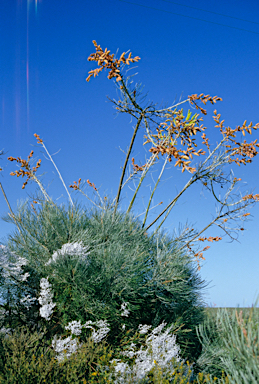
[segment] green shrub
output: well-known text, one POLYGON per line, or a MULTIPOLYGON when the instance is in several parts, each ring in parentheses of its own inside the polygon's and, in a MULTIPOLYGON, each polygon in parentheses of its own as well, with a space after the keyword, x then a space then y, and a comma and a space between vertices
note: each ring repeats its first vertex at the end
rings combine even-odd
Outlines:
POLYGON ((181 348, 182 356, 190 361, 198 357, 202 348, 196 334, 195 328, 204 318, 204 306, 201 299, 201 289, 204 285, 190 256, 179 250, 179 241, 160 234, 155 237, 149 236, 144 232, 139 221, 126 214, 117 212, 114 218, 112 209, 97 210, 89 218, 77 208, 69 208, 68 212, 52 203, 44 202, 37 215, 30 208, 21 210, 19 216, 25 230, 29 233, 33 227, 33 238, 27 234, 25 246, 18 231, 10 240, 9 245, 12 250, 28 260, 42 277, 48 276, 53 288, 55 308, 53 316, 49 324, 45 324, 49 329, 54 327, 54 333, 65 333, 64 327, 71 321, 107 320, 111 327, 107 340, 111 345, 118 346, 124 333, 123 328, 131 329, 133 335, 141 323, 157 327, 163 321, 170 325, 174 324, 174 332, 177 336, 177 342, 181 348), (80 243, 90 252, 86 257, 59 251, 66 243, 80 243), (55 250, 61 257, 47 265, 55 250), (122 305, 127 305, 129 316, 122 316, 122 305))

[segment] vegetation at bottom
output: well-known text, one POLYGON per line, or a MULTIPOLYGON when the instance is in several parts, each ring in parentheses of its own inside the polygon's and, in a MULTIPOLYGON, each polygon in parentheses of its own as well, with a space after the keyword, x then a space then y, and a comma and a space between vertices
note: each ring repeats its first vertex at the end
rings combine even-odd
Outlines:
MULTIPOLYGON (((113 383, 117 382, 134 383, 136 382, 129 377, 120 381, 116 381, 115 377, 112 372, 112 365, 110 361, 116 354, 112 348, 105 342, 96 345, 90 339, 80 347, 77 353, 73 354, 70 358, 60 362, 55 358, 55 354, 48 341, 44 336, 44 330, 32 332, 29 328, 23 327, 7 337, 2 334, 0 340, 0 383, 13 384, 34 384, 45 383, 52 384, 73 383, 77 384, 92 383, 113 383)), ((222 372, 222 378, 218 379, 208 374, 199 373, 195 380, 193 377, 193 372, 189 363, 177 363, 173 361, 174 370, 170 370, 162 368, 157 365, 138 383, 144 384, 153 383, 181 383, 186 384, 191 383, 196 384, 215 383, 229 383, 228 378, 222 372)))

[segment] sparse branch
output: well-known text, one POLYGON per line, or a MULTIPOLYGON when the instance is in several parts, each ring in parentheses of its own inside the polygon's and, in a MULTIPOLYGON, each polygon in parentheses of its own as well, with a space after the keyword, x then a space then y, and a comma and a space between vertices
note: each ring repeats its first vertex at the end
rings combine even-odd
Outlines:
MULTIPOLYGON (((228 207, 226 203, 222 205, 219 212, 217 216, 197 234, 190 240, 184 245, 179 249, 181 250, 186 247, 187 247, 204 232, 210 227, 218 221, 222 219, 227 216, 228 216, 228 218, 223 220, 223 222, 227 222, 230 219, 234 220, 235 216, 232 215, 239 211, 240 211, 247 207, 251 202, 251 201, 246 203, 242 206, 240 206, 241 203, 244 203, 244 198, 242 198, 242 199, 235 203, 235 205, 239 205, 237 208, 228 211, 224 213, 222 213, 224 207, 228 207)), ((223 230, 231 237, 229 233, 230 232, 225 229, 223 230)), ((222 230, 223 228, 222 226, 217 224, 222 230)), ((241 216, 246 216, 249 214, 244 214, 241 216)))
MULTIPOLYGON (((97 204, 87 196, 79 186, 81 182, 81 179, 79 179, 78 184, 74 180, 74 184, 70 185, 69 187, 79 191, 90 201, 97 207, 101 209, 103 207, 97 204)), ((95 188, 95 191, 99 191, 95 187, 94 184, 90 183, 88 179, 88 184, 93 187, 95 188)), ((99 194, 99 193, 98 194, 98 195, 102 203, 103 203, 103 202, 99 194)))
MULTIPOLYGON (((162 202, 159 203, 153 207, 149 209, 150 211, 158 206, 162 204, 162 202)), ((136 218, 141 216, 146 213, 146 212, 147 211, 143 212, 140 214, 136 216, 136 218)))
POLYGON ((156 111, 157 113, 166 112, 169 110, 170 110, 179 106, 180 105, 181 105, 189 101, 189 98, 183 101, 173 105, 170 107, 169 107, 159 110, 156 111))
MULTIPOLYGON (((131 209, 135 200, 137 194, 145 177, 146 177, 148 171, 153 164, 154 164, 155 160, 158 156, 155 154, 153 154, 151 158, 150 158, 143 171, 138 185, 136 190, 127 210, 127 214, 131 209)), ((144 117, 145 124, 147 132, 149 132, 148 128, 148 124, 146 118, 144 117)), ((163 140, 162 144, 163 144, 169 139, 169 135, 163 140)))

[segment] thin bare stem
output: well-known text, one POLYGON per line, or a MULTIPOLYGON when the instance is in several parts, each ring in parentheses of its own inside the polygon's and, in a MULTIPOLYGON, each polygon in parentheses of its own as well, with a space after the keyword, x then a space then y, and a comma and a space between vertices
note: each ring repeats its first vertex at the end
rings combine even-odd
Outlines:
POLYGON ((52 158, 43 142, 41 142, 41 143, 49 157, 55 168, 58 173, 58 174, 69 197, 70 201, 73 207, 74 205, 72 199, 65 184, 63 179, 55 163, 52 158))
POLYGON ((48 195, 41 183, 37 177, 31 172, 31 176, 39 186, 44 196, 47 201, 51 201, 51 199, 48 195))
MULTIPOLYGON (((150 168, 154 163, 155 159, 158 156, 155 154, 153 154, 143 172, 136 190, 127 210, 127 213, 129 213, 132 207, 135 200, 137 194, 143 181, 146 176, 147 173, 150 168)), ((148 125, 146 120, 144 116, 144 118, 147 132, 147 134, 150 136, 149 134, 148 125)), ((163 144, 165 143, 170 136, 170 134, 168 134, 167 138, 164 139, 162 143, 163 144)))
MULTIPOLYGON (((158 203, 158 204, 151 208, 150 207, 150 211, 160 205, 162 203, 158 203)), ((136 216, 136 218, 141 216, 146 213, 144 212, 136 216)))
POLYGON ((2 185, 0 181, 0 187, 1 189, 7 204, 9 209, 11 213, 11 215, 10 215, 14 220, 19 231, 21 236, 22 237, 25 244, 26 244, 25 240, 23 236, 20 228, 17 222, 14 214, 12 210, 6 195, 2 185))
POLYGON ((150 205, 154 195, 156 189, 159 183, 163 173, 169 157, 167 154, 167 157, 164 162, 162 169, 156 183, 154 188, 151 194, 148 204, 144 220, 142 226, 142 228, 144 228, 146 221, 149 210, 150 205))
POLYGON ((176 107, 187 102, 188 100, 189 102, 189 98, 172 106, 164 109, 158 110, 155 112, 163 112, 176 107))
POLYGON ((127 210, 127 213, 129 213, 132 207, 134 202, 139 189, 149 169, 153 164, 155 160, 156 156, 156 155, 153 154, 151 158, 149 159, 148 163, 143 171, 139 181, 139 183, 132 199, 127 210))
POLYGON ((115 216, 119 200, 122 187, 123 180, 125 175, 126 169, 128 162, 130 154, 131 153, 135 138, 140 125, 144 115, 144 113, 142 112, 139 118, 137 123, 133 134, 128 152, 126 158, 123 169, 122 174, 120 180, 119 186, 116 198, 114 212, 113 217, 115 216))
POLYGON ((195 182, 198 180, 197 175, 195 175, 191 177, 191 178, 182 190, 168 205, 157 217, 150 225, 145 228, 146 231, 163 215, 172 205, 176 203, 176 202, 179 198, 185 191, 187 188, 195 182))
POLYGON ((92 200, 80 189, 77 189, 86 197, 87 197, 88 200, 92 202, 92 204, 93 204, 97 207, 101 209, 102 207, 101 206, 97 204, 92 200))

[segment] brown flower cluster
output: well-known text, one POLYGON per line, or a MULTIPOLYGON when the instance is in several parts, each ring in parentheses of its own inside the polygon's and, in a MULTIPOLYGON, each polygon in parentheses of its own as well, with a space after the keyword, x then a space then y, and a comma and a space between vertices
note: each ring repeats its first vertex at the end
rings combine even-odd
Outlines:
POLYGON ((27 180, 24 183, 22 187, 23 190, 31 177, 32 179, 34 175, 41 164, 41 159, 39 159, 36 165, 36 167, 33 167, 32 170, 30 168, 29 161, 32 156, 34 152, 32 151, 31 151, 27 159, 27 161, 20 158, 21 157, 16 158, 12 157, 8 157, 8 160, 11 161, 16 161, 21 164, 21 168, 19 171, 11 172, 10 175, 14 176, 16 175, 17 177, 22 176, 22 177, 27 176, 27 180))
MULTIPOLYGON (((194 135, 207 129, 198 123, 203 119, 201 117, 198 121, 196 114, 190 121, 188 115, 186 119, 183 114, 183 109, 176 111, 171 111, 167 116, 168 118, 156 129, 158 133, 151 136, 157 141, 157 145, 148 150, 155 154, 158 159, 158 154, 161 153, 161 155, 168 154, 169 156, 168 161, 171 162, 173 156, 176 160, 175 165, 181 167, 183 172, 186 170, 192 173, 196 172, 196 168, 191 167, 190 164, 194 155, 198 156, 207 154, 203 149, 195 150, 196 145, 194 135), (187 150, 181 149, 177 149, 178 139, 182 146, 187 146, 187 150), (162 134, 164 130, 169 131, 165 134, 162 134), (169 138, 165 137, 169 136, 169 138)), ((204 143, 208 146, 205 134, 203 134, 204 143)), ((143 136, 148 139, 144 144, 152 141, 146 136, 143 136)))
POLYGON ((217 96, 212 97, 209 95, 200 94, 199 96, 196 94, 195 94, 188 96, 188 97, 190 104, 191 104, 195 105, 196 109, 198 109, 205 115, 207 115, 207 111, 199 106, 196 102, 196 101, 200 100, 205 106, 208 101, 212 102, 211 103, 211 104, 215 104, 218 101, 222 101, 222 98, 221 98, 217 96))
MULTIPOLYGON (((197 169, 190 166, 194 155, 198 156, 207 154, 203 149, 196 150, 195 136, 200 132, 205 131, 207 128, 199 124, 202 118, 198 118, 197 114, 190 119, 188 115, 185 120, 182 110, 169 111, 166 115, 167 119, 156 128, 157 134, 151 135, 157 142, 155 146, 148 150, 158 156, 159 153, 169 155, 169 162, 171 162, 173 156, 176 160, 175 165, 181 167, 183 172, 186 170, 193 174, 197 169), (176 148, 179 140, 182 146, 187 146, 186 150, 176 148)), ((256 140, 248 144, 245 139, 242 143, 237 141, 236 136, 238 132, 242 132, 244 137, 247 131, 250 135, 253 129, 255 130, 259 128, 259 123, 253 126, 253 124, 246 125, 246 120, 242 126, 238 126, 234 129, 224 127, 224 120, 220 121, 220 116, 215 109, 213 117, 216 123, 215 127, 219 128, 224 140, 226 149, 226 154, 229 154, 229 163, 235 162, 238 165, 252 162, 252 158, 258 154, 257 149, 259 145, 256 140)), ((196 101, 200 100, 205 104, 209 101, 213 104, 222 99, 216 96, 212 97, 208 95, 193 95, 189 96, 190 102, 195 104, 195 106, 201 110, 203 114, 207 114, 205 110, 197 105, 196 101)), ((203 146, 204 144, 209 151, 210 147, 209 141, 204 132, 201 135, 203 146)), ((153 141, 145 135, 144 137, 148 139, 144 144, 153 141)))
POLYGON ((35 199, 32 204, 31 202, 30 204, 36 216, 37 214, 37 212, 33 204, 34 202, 34 204, 38 204, 38 203, 35 199))
POLYGON ((237 132, 242 132, 244 137, 246 133, 252 134, 252 129, 256 130, 259 129, 259 123, 253 126, 252 122, 248 125, 246 125, 247 121, 244 121, 243 126, 238 126, 234 129, 228 127, 224 128, 224 120, 220 120, 221 114, 217 114, 217 110, 214 110, 214 114, 213 118, 216 123, 215 127, 219 128, 222 135, 226 142, 230 142, 230 144, 225 146, 228 148, 225 153, 229 153, 230 158, 229 163, 235 162, 237 165, 251 163, 252 161, 251 159, 258 154, 256 147, 259 147, 257 140, 247 143, 245 139, 244 142, 240 143, 236 139, 237 132))
POLYGON ((96 77, 103 69, 111 69, 108 75, 108 79, 116 78, 116 82, 122 80, 121 72, 120 71, 120 67, 121 63, 129 65, 130 63, 137 62, 141 59, 137 56, 134 58, 131 57, 132 53, 129 53, 128 58, 125 58, 125 52, 123 52, 119 59, 114 59, 114 54, 110 54, 110 50, 109 52, 106 47, 104 52, 100 45, 97 45, 96 40, 92 40, 96 50, 96 52, 92 54, 88 57, 88 61, 96 61, 99 67, 94 70, 88 71, 89 75, 86 80, 88 82, 92 76, 96 77))
POLYGON ((147 165, 147 164, 142 165, 144 166, 137 166, 139 165, 135 164, 135 160, 136 159, 132 158, 132 163, 134 171, 138 172, 139 171, 143 171, 144 169, 147 165))
MULTIPOLYGON (((70 185, 69 187, 74 189, 75 190, 79 190, 80 188, 81 178, 79 178, 78 183, 78 185, 76 181, 72 182, 74 183, 74 185, 70 185)), ((97 187, 96 189, 95 184, 90 182, 88 178, 87 182, 89 186, 93 187, 95 191, 97 191, 97 187)))
POLYGON ((199 262, 200 264, 200 260, 199 259, 205 260, 205 258, 203 256, 203 252, 209 249, 211 247, 209 246, 204 247, 201 251, 200 251, 196 253, 195 254, 191 247, 191 246, 187 244, 187 247, 191 253, 194 253, 194 257, 196 257, 197 262, 198 266, 198 270, 202 269, 201 268, 199 262))

